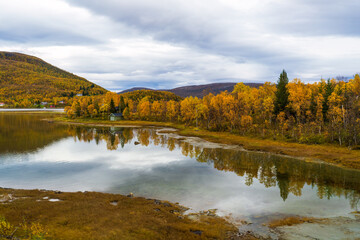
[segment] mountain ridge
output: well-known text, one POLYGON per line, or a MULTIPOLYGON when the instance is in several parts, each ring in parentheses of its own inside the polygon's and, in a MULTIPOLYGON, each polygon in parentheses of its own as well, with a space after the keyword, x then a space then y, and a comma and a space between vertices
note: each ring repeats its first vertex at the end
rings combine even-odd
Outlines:
MULTIPOLYGON (((187 97, 191 96, 196 97, 200 97, 200 98, 208 94, 209 93, 217 94, 223 91, 226 91, 231 92, 237 83, 233 82, 229 82, 225 83, 215 83, 196 85, 191 85, 179 87, 171 89, 154 89, 143 87, 135 87, 118 92, 118 94, 122 94, 135 91, 142 90, 165 91, 173 93, 181 97, 187 97)), ((257 88, 264 84, 261 83, 243 83, 246 85, 251 87, 255 87, 257 88)))

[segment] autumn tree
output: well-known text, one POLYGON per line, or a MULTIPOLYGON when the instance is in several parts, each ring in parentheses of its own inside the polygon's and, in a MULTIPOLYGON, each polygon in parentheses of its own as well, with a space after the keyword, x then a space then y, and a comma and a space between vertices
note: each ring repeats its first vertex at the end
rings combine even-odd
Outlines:
MULTIPOLYGON (((120 95, 110 92, 100 96, 86 96, 69 99, 65 112, 69 118, 82 117, 98 117, 107 118, 109 113, 114 111, 115 105, 120 107, 125 119, 133 119, 178 122, 197 127, 217 131, 227 131, 237 134, 285 139, 303 143, 322 143, 326 142, 352 146, 359 144, 360 132, 360 76, 356 75, 348 82, 334 79, 327 81, 323 80, 312 84, 305 84, 299 79, 294 79, 289 84, 284 70, 280 75, 278 84, 266 83, 258 88, 253 88, 241 83, 236 84, 233 92, 224 91, 217 95, 209 94, 202 98, 190 97, 180 100, 167 93, 156 94, 152 91, 138 92, 132 95, 120 95)), ((30 104, 25 100, 16 101, 17 106, 30 104)), ((50 101, 51 97, 47 95, 42 98, 50 101)), ((252 181, 251 175, 247 180, 252 181)), ((57 97, 53 101, 60 101, 57 97)), ((40 101, 38 98, 33 101, 40 101)), ((295 194, 299 193, 294 190, 295 194)))

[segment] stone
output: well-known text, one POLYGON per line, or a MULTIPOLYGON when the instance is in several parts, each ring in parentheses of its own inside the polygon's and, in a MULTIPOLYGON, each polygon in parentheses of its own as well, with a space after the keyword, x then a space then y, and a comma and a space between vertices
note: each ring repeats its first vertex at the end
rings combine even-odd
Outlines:
POLYGON ((202 231, 200 230, 191 230, 189 231, 200 236, 202 235, 202 231))

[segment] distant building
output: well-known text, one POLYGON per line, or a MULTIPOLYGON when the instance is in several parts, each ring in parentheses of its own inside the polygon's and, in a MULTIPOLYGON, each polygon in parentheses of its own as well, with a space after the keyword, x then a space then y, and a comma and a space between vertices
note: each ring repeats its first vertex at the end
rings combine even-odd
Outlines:
POLYGON ((123 114, 121 113, 111 113, 109 116, 110 121, 118 121, 123 119, 123 114))
POLYGON ((47 102, 41 102, 41 105, 47 105, 49 103, 47 102))
POLYGON ((83 96, 83 94, 82 93, 78 93, 78 94, 75 95, 77 96, 83 96))
POLYGON ((1 102, 0 103, 0 107, 6 106, 5 105, 5 103, 1 102))
POLYGON ((64 101, 59 101, 58 104, 64 104, 64 101))

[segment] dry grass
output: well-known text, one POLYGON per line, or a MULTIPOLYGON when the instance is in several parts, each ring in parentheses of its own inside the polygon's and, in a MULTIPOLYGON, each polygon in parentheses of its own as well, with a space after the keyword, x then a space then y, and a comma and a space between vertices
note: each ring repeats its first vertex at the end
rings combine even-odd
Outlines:
POLYGON ((46 239, 88 239, 202 239, 227 239, 238 230, 220 217, 201 217, 199 221, 192 221, 182 214, 183 208, 179 205, 142 198, 132 198, 116 194, 110 194, 91 192, 66 193, 50 191, 0 189, 0 197, 11 195, 11 201, 7 196, 6 201, 0 202, 0 214, 15 227, 24 224, 40 224, 48 234, 46 239), (62 201, 52 202, 48 199, 59 199, 62 201))
POLYGON ((296 216, 293 216, 284 218, 280 219, 277 219, 272 221, 267 224, 268 227, 273 228, 284 226, 291 226, 304 223, 313 223, 317 220, 315 218, 303 217, 296 216))
POLYGON ((116 126, 114 125, 149 126, 170 127, 178 129, 178 134, 185 136, 195 136, 200 137, 209 141, 220 143, 242 145, 246 150, 262 151, 302 158, 307 161, 314 161, 321 160, 328 163, 342 167, 356 169, 360 169, 360 150, 351 150, 346 147, 342 147, 337 145, 311 145, 264 139, 241 136, 225 132, 215 132, 204 130, 200 130, 196 128, 174 123, 139 121, 124 121, 112 122, 105 120, 83 119, 69 119, 62 117, 56 118, 56 120, 60 122, 75 123, 85 125, 99 125, 103 126, 107 125, 116 126))

